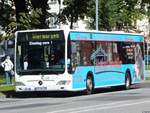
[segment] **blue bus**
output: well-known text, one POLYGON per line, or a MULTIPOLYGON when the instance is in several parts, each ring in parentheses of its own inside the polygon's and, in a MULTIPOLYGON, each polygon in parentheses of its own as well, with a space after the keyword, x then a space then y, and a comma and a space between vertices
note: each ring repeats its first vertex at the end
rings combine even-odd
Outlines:
POLYGON ((16 65, 15 69, 16 85, 16 91, 80 91, 85 90, 87 94, 93 93, 94 89, 98 88, 116 86, 122 86, 126 89, 130 88, 132 84, 140 83, 145 78, 144 73, 144 36, 139 34, 123 33, 111 32, 89 31, 74 31, 76 30, 69 31, 59 30, 53 30, 46 29, 42 30, 32 30, 18 31, 16 32, 15 55, 15 61, 16 65))

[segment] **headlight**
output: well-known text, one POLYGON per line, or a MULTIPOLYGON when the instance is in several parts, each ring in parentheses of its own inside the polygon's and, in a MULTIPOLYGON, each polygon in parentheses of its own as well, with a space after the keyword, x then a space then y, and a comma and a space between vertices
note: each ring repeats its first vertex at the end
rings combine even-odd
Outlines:
POLYGON ((56 83, 58 84, 55 85, 67 85, 72 81, 68 80, 62 80, 56 83))
POLYGON ((18 86, 25 86, 25 84, 21 82, 16 82, 15 85, 18 86))

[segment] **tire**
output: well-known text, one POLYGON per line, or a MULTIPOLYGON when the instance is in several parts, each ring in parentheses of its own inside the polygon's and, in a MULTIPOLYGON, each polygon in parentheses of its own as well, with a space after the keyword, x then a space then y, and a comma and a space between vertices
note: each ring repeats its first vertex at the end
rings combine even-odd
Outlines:
POLYGON ((92 94, 94 89, 94 85, 93 81, 92 76, 87 76, 86 83, 86 94, 88 95, 92 94))
POLYGON ((131 87, 131 78, 129 73, 127 71, 125 79, 125 86, 124 86, 126 90, 130 89, 131 87))

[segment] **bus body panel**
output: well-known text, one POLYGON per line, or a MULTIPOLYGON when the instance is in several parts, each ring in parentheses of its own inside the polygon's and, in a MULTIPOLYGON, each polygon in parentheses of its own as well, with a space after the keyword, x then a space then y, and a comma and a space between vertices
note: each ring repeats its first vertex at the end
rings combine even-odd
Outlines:
MULTIPOLYGON (((78 66, 77 65, 76 70, 73 74, 73 89, 86 89, 86 79, 88 72, 92 72, 94 79, 94 86, 95 88, 108 86, 112 86, 125 85, 126 72, 127 73, 129 73, 131 77, 132 84, 136 83, 140 83, 144 78, 142 78, 138 75, 139 71, 139 70, 141 71, 142 70, 144 73, 144 64, 141 64, 141 70, 136 68, 136 65, 140 64, 128 63, 130 64, 109 65, 94 66, 78 66)), ((118 33, 114 33, 94 32, 81 32, 71 31, 70 34, 70 39, 71 41, 80 43, 85 42, 104 42, 102 43, 111 42, 116 42, 120 43, 122 42, 139 44, 144 42, 144 38, 142 35, 134 34, 127 34, 123 33, 123 34, 118 33)), ((131 52, 134 54, 136 53, 131 52)), ((139 62, 141 63, 141 61, 139 62)), ((142 74, 144 74, 143 72, 142 74)))
POLYGON ((88 72, 94 72, 94 66, 83 66, 81 67, 77 67, 74 73, 72 74, 73 78, 73 89, 79 89, 77 88, 81 89, 79 88, 84 89, 86 88, 86 79, 88 72))
POLYGON ((72 77, 73 81, 73 89, 86 89, 86 78, 88 74, 88 72, 92 72, 94 79, 94 84, 95 88, 101 87, 112 86, 123 85, 125 84, 125 80, 126 72, 129 71, 131 76, 131 79, 133 84, 136 83, 140 83, 141 79, 136 76, 135 69, 133 64, 128 64, 126 65, 115 65, 99 66, 87 66, 77 67, 75 72, 74 73, 73 75, 72 73, 73 79, 72 77))
MULTIPOLYGON (((99 69, 102 68, 101 66, 95 66, 97 67, 91 66, 87 66, 89 67, 78 67, 77 71, 79 72, 75 72, 73 75, 73 88, 81 88, 85 89, 86 87, 86 79, 88 75, 88 72, 92 72, 92 74, 94 78, 94 86, 97 87, 102 87, 109 86, 120 85, 124 84, 125 76, 124 72, 122 72, 120 73, 118 69, 118 71, 110 69, 109 67, 106 72, 106 70, 99 69), (98 69, 95 69, 96 68, 98 69)), ((106 69, 108 67, 104 66, 103 67, 104 68, 106 69)))
MULTIPOLYGON (((94 80, 94 88, 97 88, 111 86, 115 86, 124 85, 125 83, 126 72, 129 72, 131 77, 132 83, 132 84, 136 83, 140 83, 143 78, 141 79, 138 75, 139 70, 136 67, 135 63, 131 64, 125 64, 119 63, 121 64, 108 65, 110 64, 104 65, 98 65, 94 64, 89 66, 84 65, 80 66, 76 66, 75 72, 70 74, 68 71, 68 52, 68 39, 66 38, 70 37, 70 41, 77 41, 82 42, 80 41, 97 42, 103 42, 101 43, 110 42, 116 42, 121 43, 119 42, 139 43, 143 43, 144 39, 142 35, 132 34, 125 34, 113 33, 109 32, 109 33, 100 32, 96 32, 90 31, 91 32, 75 31, 70 31, 68 36, 65 33, 65 66, 64 73, 58 74, 41 74, 41 73, 33 75, 27 74, 29 75, 23 75, 16 72, 16 68, 15 66, 15 70, 16 91, 78 91, 86 89, 86 79, 89 72, 92 73, 94 80), (42 81, 42 85, 40 85, 41 83, 42 81)), ((16 33, 15 45, 15 52, 16 54, 17 50, 18 38, 20 38, 21 37, 17 37, 17 33, 26 33, 30 32, 30 34, 35 31, 33 30, 29 30, 27 31, 20 31, 16 33)), ((52 44, 50 43, 39 43, 39 42, 35 40, 35 42, 29 43, 31 47, 37 44, 41 46, 40 44, 46 45, 47 44, 52 44)), ((34 30, 37 32, 44 32, 45 30, 34 30)), ((143 63, 141 68, 144 73, 144 63, 143 63)), ((17 55, 15 54, 15 60, 17 66, 17 55)), ((35 36, 33 37, 38 39, 40 37, 37 35, 32 35, 35 36)), ((54 30, 46 30, 46 33, 47 32, 56 31, 54 30)), ((42 36, 43 37, 47 38, 47 34, 42 36)), ((57 33, 58 32, 63 30, 56 30, 57 33)), ((44 47, 45 51, 47 51, 46 47, 45 49, 44 47)), ((19 52, 20 50, 22 48, 19 48, 19 52)), ((45 40, 48 41, 48 39, 45 40)))

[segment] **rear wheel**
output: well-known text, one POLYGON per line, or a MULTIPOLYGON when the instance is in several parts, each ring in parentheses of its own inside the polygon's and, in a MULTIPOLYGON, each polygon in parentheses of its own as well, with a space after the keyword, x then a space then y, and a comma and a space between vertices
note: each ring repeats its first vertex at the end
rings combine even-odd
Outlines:
POLYGON ((94 85, 93 80, 91 76, 88 76, 86 80, 86 94, 88 94, 88 95, 93 93, 94 85))
POLYGON ((130 89, 131 87, 131 78, 129 73, 126 73, 125 84, 125 89, 130 89))

